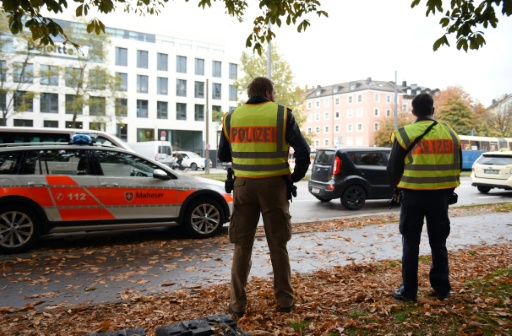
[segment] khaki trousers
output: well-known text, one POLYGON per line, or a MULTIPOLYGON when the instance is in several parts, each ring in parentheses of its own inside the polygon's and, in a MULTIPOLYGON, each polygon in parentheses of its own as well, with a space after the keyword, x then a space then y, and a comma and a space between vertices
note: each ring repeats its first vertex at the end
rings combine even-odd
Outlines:
POLYGON ((258 223, 261 214, 263 219, 264 227, 274 275, 274 291, 279 307, 290 307, 294 301, 293 289, 291 282, 291 271, 287 247, 287 243, 291 238, 291 227, 289 209, 289 204, 286 191, 286 183, 282 176, 266 178, 236 178, 234 185, 234 200, 233 211, 229 227, 229 236, 230 242, 235 244, 233 258, 231 276, 231 285, 230 308, 236 312, 245 312, 247 305, 246 287, 251 267, 252 250, 258 223))

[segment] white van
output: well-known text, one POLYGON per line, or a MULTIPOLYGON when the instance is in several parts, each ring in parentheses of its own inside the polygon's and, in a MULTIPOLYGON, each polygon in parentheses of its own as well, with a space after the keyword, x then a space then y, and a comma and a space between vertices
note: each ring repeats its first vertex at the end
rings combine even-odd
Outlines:
POLYGON ((119 147, 128 150, 133 151, 128 145, 128 144, 114 135, 109 134, 105 132, 93 130, 73 129, 40 128, 26 127, 10 127, 0 126, 0 144, 19 143, 32 143, 55 142, 69 142, 72 136, 76 134, 85 134, 90 135, 94 142, 104 145, 109 145, 115 147, 119 147))
POLYGON ((147 141, 143 142, 129 143, 128 146, 132 148, 136 152, 148 158, 170 166, 172 165, 173 158, 172 155, 172 144, 168 141, 147 141))

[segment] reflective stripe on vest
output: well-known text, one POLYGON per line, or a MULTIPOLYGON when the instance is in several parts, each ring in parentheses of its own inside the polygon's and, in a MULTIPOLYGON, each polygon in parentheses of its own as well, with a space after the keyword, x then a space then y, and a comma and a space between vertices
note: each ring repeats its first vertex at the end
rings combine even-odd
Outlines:
POLYGON ((231 112, 226 114, 224 118, 224 133, 231 146, 232 158, 232 165, 236 176, 243 177, 265 177, 283 175, 290 173, 289 165, 287 160, 289 152, 289 144, 285 141, 286 119, 285 107, 271 102, 264 103, 252 105, 248 104, 243 105, 231 112))
MULTIPOLYGON (((428 133, 424 137, 415 147, 410 150, 405 159, 404 173, 398 185, 399 188, 421 190, 430 190, 454 188, 460 185, 460 157, 459 153, 460 141, 457 135, 450 127, 443 124, 438 124, 428 133)), ((423 133, 430 124, 427 122, 418 122, 401 128, 394 132, 394 136, 399 143, 404 148, 408 148, 414 141, 419 136, 423 133)))

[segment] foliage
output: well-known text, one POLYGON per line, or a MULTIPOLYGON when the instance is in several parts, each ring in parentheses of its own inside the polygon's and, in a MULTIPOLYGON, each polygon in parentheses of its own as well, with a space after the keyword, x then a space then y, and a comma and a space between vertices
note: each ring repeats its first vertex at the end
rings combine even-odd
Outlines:
POLYGON ((477 120, 475 120, 475 115, 472 108, 473 103, 469 95, 460 87, 449 87, 446 89, 441 91, 434 96, 435 106, 435 115, 437 120, 441 122, 449 123, 459 135, 470 135, 472 131, 474 131, 477 124, 477 120))
MULTIPOLYGON (((251 47, 261 55, 263 45, 273 39, 275 35, 268 23, 281 27, 283 22, 287 25, 296 25, 299 33, 308 28, 311 24, 306 17, 311 14, 328 17, 327 13, 320 9, 320 0, 285 0, 277 1, 259 0, 260 14, 253 19, 254 25, 253 29, 246 41, 246 46, 251 47)), ((33 40, 40 40, 43 45, 53 44, 53 37, 63 35, 68 42, 76 46, 83 45, 78 41, 74 40, 74 36, 66 33, 62 27, 52 19, 41 14, 43 9, 56 14, 62 13, 68 6, 68 0, 57 0, 25 1, 3 0, 2 4, 5 12, 9 13, 9 24, 12 34, 18 34, 25 28, 30 29, 33 40), (27 21, 23 23, 24 16, 28 16, 27 21), (68 39, 70 35, 73 40, 68 39)), ((111 13, 115 15, 114 11, 119 8, 128 13, 133 12, 140 15, 159 15, 164 6, 169 5, 169 0, 149 0, 133 2, 121 0, 99 0, 92 2, 85 2, 74 0, 70 4, 76 3, 77 7, 74 14, 78 17, 87 17, 89 13, 95 11, 106 14, 111 13)), ((242 22, 248 6, 247 0, 198 0, 197 5, 203 9, 211 7, 212 2, 223 2, 227 14, 242 22)), ((94 18, 87 22, 87 32, 99 34, 105 32, 105 24, 99 20, 94 18)))
POLYGON ((487 118, 486 120, 489 127, 488 136, 505 137, 512 137, 512 95, 506 95, 495 104, 490 110, 487 114, 487 118))
MULTIPOLYGON (((450 46, 448 39, 448 35, 456 34, 456 46, 458 50, 463 49, 467 52, 468 48, 476 51, 486 43, 483 32, 478 29, 490 27, 496 28, 499 20, 496 15, 497 10, 501 9, 501 14, 508 17, 512 14, 512 0, 489 0, 477 1, 475 5, 475 0, 453 1, 449 1, 449 9, 445 11, 443 7, 443 0, 425 0, 427 9, 426 16, 433 15, 437 12, 444 13, 444 17, 439 22, 442 28, 446 28, 446 33, 434 42, 433 48, 435 52, 440 46, 445 45, 450 46)), ((412 0, 411 7, 413 8, 419 5, 422 0, 412 0)))
MULTIPOLYGON (((276 103, 277 102, 292 109, 294 116, 300 127, 304 122, 306 117, 303 112, 303 105, 305 101, 304 91, 294 83, 294 76, 289 64, 278 51, 278 48, 274 45, 272 45, 271 57, 272 61, 271 68, 271 79, 274 85, 276 103)), ((260 76, 267 77, 267 57, 263 57, 258 55, 243 52, 240 61, 240 66, 244 75, 236 80, 233 84, 237 89, 240 94, 244 94, 246 89, 251 81, 256 77, 260 76)), ((310 144, 312 139, 304 135, 310 144)))
MULTIPOLYGON (((392 143, 391 142, 391 133, 395 130, 394 123, 394 118, 387 118, 383 117, 380 122, 380 129, 376 132, 375 137, 375 145, 379 147, 391 147, 392 143)), ((414 121, 414 117, 411 113, 405 112, 399 112, 398 115, 398 126, 399 128, 411 123, 414 121)))

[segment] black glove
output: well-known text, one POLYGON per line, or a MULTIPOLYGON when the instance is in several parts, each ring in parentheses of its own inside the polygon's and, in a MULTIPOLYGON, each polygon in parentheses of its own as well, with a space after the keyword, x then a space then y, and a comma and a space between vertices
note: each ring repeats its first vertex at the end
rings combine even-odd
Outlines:
POLYGON ((228 168, 227 171, 227 178, 225 181, 225 190, 227 193, 231 193, 233 191, 234 187, 234 182, 236 177, 233 176, 234 173, 232 168, 228 168))
POLYGON ((284 181, 285 180, 287 188, 287 199, 291 201, 292 201, 292 197, 297 197, 297 188, 290 179, 289 176, 283 176, 284 181))
POLYGON ((394 206, 398 206, 401 204, 402 196, 403 196, 402 192, 399 188, 395 188, 394 190, 394 194, 391 199, 387 203, 389 207, 389 209, 393 208, 394 206))

